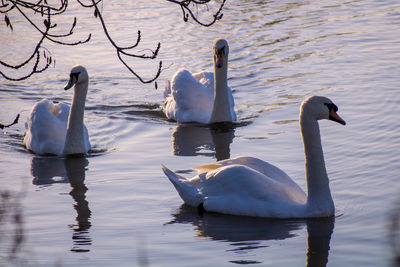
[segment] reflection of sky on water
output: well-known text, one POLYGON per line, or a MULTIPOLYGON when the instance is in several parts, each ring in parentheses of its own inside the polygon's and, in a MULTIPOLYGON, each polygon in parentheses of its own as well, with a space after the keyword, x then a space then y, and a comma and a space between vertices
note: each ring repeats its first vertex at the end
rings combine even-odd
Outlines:
POLYGON ((44 157, 36 156, 32 158, 31 165, 31 173, 34 177, 33 184, 40 186, 49 185, 56 183, 70 183, 72 189, 69 193, 75 201, 74 208, 77 212, 76 223, 68 226, 73 230, 72 238, 74 244, 71 251, 78 252, 90 252, 89 246, 93 243, 89 232, 91 225, 90 219, 91 217, 91 212, 89 207, 89 203, 86 199, 86 191, 88 190, 84 183, 85 177, 85 168, 88 166, 89 162, 86 158, 70 158, 44 157))

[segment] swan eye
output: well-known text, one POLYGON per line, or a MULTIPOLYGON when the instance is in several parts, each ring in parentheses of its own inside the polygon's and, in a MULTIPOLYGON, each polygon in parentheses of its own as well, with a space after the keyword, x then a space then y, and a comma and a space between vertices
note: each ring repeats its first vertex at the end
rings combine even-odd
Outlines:
POLYGON ((329 120, 331 120, 339 123, 343 125, 346 125, 346 123, 336 112, 338 111, 338 107, 335 104, 331 103, 325 103, 329 110, 329 120))
POLYGON ((216 54, 219 55, 224 55, 225 53, 225 46, 223 46, 223 47, 219 49, 217 47, 216 52, 216 54))
POLYGON ((71 73, 70 75, 70 79, 75 79, 75 81, 77 81, 79 76, 80 72, 76 72, 78 73, 71 73))
POLYGON ((324 106, 325 104, 328 108, 330 113, 332 110, 335 112, 339 111, 338 110, 338 108, 335 104, 331 103, 324 103, 324 106))
POLYGON ((70 73, 70 78, 67 84, 64 88, 64 90, 68 90, 69 89, 75 84, 79 81, 78 80, 80 72, 76 72, 74 73, 70 73))

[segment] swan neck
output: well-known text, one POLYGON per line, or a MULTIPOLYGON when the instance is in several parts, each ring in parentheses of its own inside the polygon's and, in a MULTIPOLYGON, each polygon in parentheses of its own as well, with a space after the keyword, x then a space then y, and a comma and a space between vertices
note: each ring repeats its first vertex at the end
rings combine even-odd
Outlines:
POLYGON ((86 83, 75 84, 74 92, 69 115, 67 127, 66 139, 64 147, 64 154, 68 155, 73 154, 84 154, 86 153, 84 141, 84 113, 86 97, 87 94, 88 84, 86 83))
POLYGON ((230 108, 228 89, 227 82, 227 60, 223 67, 219 68, 214 65, 214 99, 213 110, 211 116, 210 123, 232 121, 232 118, 230 108))
POLYGON ((332 213, 334 209, 333 202, 329 186, 329 179, 326 170, 322 147, 318 121, 309 117, 303 111, 300 116, 300 124, 304 147, 306 164, 305 162, 305 166, 306 178, 308 195, 307 199, 307 203, 311 210, 323 213, 332 213))

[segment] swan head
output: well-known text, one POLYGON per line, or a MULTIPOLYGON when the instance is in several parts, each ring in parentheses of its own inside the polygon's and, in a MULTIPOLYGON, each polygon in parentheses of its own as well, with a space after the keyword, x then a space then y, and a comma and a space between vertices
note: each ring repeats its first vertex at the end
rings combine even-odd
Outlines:
POLYGON ((227 63, 228 56, 229 52, 229 49, 228 42, 224 39, 219 38, 214 40, 213 49, 213 53, 214 65, 218 68, 226 67, 227 63))
POLYGON ((300 110, 300 117, 305 116, 313 118, 317 120, 326 119, 334 121, 346 126, 346 122, 337 114, 338 108, 329 98, 321 96, 312 96, 303 101, 300 110))
POLYGON ((86 68, 81 65, 76 65, 71 69, 70 74, 69 82, 67 84, 64 88, 64 90, 68 90, 69 89, 73 86, 77 84, 86 83, 88 83, 89 78, 88 75, 86 68))

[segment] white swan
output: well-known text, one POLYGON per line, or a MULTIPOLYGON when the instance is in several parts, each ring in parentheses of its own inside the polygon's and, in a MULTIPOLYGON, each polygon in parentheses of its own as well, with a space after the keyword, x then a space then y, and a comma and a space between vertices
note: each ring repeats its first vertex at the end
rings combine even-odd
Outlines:
POLYGON ((330 119, 345 125, 345 121, 336 114, 337 108, 327 97, 314 96, 307 99, 302 103, 300 111, 300 126, 305 150, 306 166, 307 195, 287 174, 278 168, 257 158, 243 157, 219 161, 214 164, 197 167, 199 174, 190 180, 176 174, 163 165, 164 172, 172 183, 185 203, 209 211, 227 214, 263 217, 282 218, 328 217, 334 215, 334 205, 329 186, 329 182, 325 167, 319 129, 318 120, 323 119, 330 119))
POLYGON ((71 110, 68 104, 60 103, 56 104, 49 100, 44 99, 34 105, 28 118, 26 125, 26 133, 24 139, 24 143, 26 148, 37 154, 71 155, 80 154, 87 154, 91 147, 87 130, 84 124, 84 114, 85 104, 88 87, 88 74, 86 70, 83 66, 78 65, 73 67, 70 73, 70 78, 68 83, 64 89, 68 90, 75 84, 71 110))
POLYGON ((236 120, 236 114, 234 110, 234 102, 231 90, 227 85, 227 75, 229 47, 227 41, 223 39, 215 39, 213 47, 214 73, 208 72, 203 72, 192 74, 188 71, 184 69, 178 70, 167 85, 164 94, 166 98, 164 106, 164 112, 168 119, 174 120, 178 122, 197 122, 205 124, 209 124, 217 122, 231 122, 236 120))

